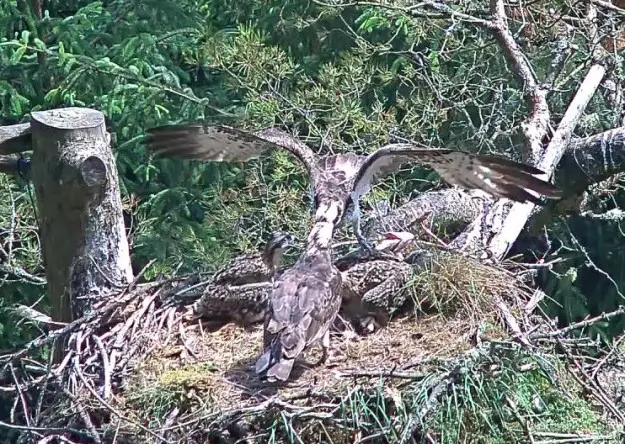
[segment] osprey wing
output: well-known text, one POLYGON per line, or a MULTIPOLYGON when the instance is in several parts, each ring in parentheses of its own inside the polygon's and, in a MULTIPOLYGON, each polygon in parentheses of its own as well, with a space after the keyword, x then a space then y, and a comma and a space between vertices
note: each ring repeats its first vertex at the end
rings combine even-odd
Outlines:
POLYGON ((258 282, 269 281, 271 277, 269 268, 264 262, 261 254, 256 253, 249 254, 238 256, 233 259, 224 267, 213 275, 212 283, 216 285, 241 285, 258 282))
POLYGON ((284 273, 272 291, 270 304, 265 325, 264 353, 256 362, 256 373, 266 373, 267 377, 285 381, 289 376, 295 359, 309 346, 320 340, 333 322, 340 307, 341 299, 340 292, 341 278, 337 270, 333 268, 331 263, 318 258, 314 258, 314 263, 301 262, 301 267, 296 266, 284 273))
POLYGON ((548 176, 545 172, 535 167, 496 156, 472 154, 444 149, 435 149, 417 148, 410 144, 394 144, 382 148, 367 156, 355 178, 354 189, 360 196, 368 191, 375 177, 397 171, 402 164, 413 162, 430 165, 448 183, 470 189, 479 189, 499 198, 507 198, 514 201, 541 204, 540 196, 552 199, 562 198, 562 192, 552 184, 540 178, 548 176))
POLYGON ((267 149, 274 148, 286 150, 295 156, 305 167, 312 180, 316 177, 316 157, 309 147, 291 135, 275 128, 269 128, 253 133, 221 125, 197 125, 168 125, 150 128, 147 132, 144 143, 148 151, 156 155, 208 161, 245 161, 257 157, 267 149))

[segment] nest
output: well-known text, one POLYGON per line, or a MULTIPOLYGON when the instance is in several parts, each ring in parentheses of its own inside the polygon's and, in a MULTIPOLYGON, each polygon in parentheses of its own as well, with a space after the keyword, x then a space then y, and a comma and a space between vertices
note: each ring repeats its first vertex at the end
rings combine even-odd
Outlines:
MULTIPOLYGON (((366 432, 404 436, 408 442, 436 435, 425 424, 435 417, 440 400, 461 377, 461 371, 484 357, 491 359, 493 344, 504 344, 506 349, 518 351, 541 341, 551 343, 560 333, 553 333, 548 323, 537 325, 525 309, 531 297, 508 271, 451 255, 438 256, 413 282, 414 304, 393 318, 387 327, 369 336, 357 336, 346 322, 337 322, 331 339, 333 354, 328 364, 317 366, 297 365, 287 384, 271 384, 259 380, 252 370, 262 343, 262 326, 244 329, 231 323, 211 332, 198 323, 185 323, 183 314, 187 309, 172 297, 186 284, 175 280, 126 288, 96 309, 95 314, 44 335, 21 350, 2 358, 2 392, 9 400, 11 422, 23 425, 11 429, 14 440, 56 442, 136 442, 137 438, 157 442, 225 442, 229 439, 248 439, 240 442, 267 442, 268 436, 279 432, 309 442, 355 442, 366 432), (63 338, 67 349, 59 363, 51 364, 35 357, 48 347, 52 356, 63 338), (401 421, 400 407, 407 402, 401 393, 414 393, 421 407, 401 421), (374 404, 376 421, 362 417, 372 414, 374 404)), ((310 363, 318 359, 320 350, 310 349, 302 359, 310 363)), ((623 415, 613 408, 613 416, 623 415)))

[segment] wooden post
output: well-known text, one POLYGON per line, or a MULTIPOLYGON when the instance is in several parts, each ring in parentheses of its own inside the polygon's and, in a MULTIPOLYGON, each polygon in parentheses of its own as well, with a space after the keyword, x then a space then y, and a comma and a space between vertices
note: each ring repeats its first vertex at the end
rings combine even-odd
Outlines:
POLYGON ((32 113, 31 129, 33 150, 32 163, 32 178, 36 192, 42 249, 47 279, 47 293, 52 306, 53 321, 69 322, 85 314, 95 302, 133 281, 129 250, 124 226, 117 170, 114 157, 110 147, 103 114, 98 111, 82 108, 66 108, 32 113))

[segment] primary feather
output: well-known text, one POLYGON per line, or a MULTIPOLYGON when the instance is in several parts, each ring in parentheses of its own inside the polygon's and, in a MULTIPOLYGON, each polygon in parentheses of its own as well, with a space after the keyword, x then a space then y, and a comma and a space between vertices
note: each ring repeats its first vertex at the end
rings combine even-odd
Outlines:
POLYGON ((325 221, 339 223, 342 218, 350 199, 350 193, 354 191, 360 196, 368 191, 375 178, 397 171, 402 165, 409 162, 427 164, 437 171, 444 180, 452 184, 474 189, 480 189, 497 197, 505 197, 516 201, 540 203, 538 196, 555 199, 561 197, 561 192, 553 185, 537 176, 547 177, 546 173, 534 167, 496 156, 478 155, 444 149, 418 148, 411 144, 393 144, 379 149, 367 156, 352 154, 343 154, 328 156, 316 156, 307 146, 290 135, 275 128, 270 128, 252 133, 220 125, 166 125, 148 130, 145 144, 150 152, 160 155, 211 161, 243 161, 256 157, 269 148, 287 150, 306 167, 314 192, 318 215, 328 214, 325 221), (338 220, 332 220, 338 211, 338 220))
POLYGON ((258 156, 267 148, 283 149, 295 156, 306 167, 313 191, 316 222, 329 222, 335 227, 342 225, 346 218, 352 219, 356 236, 361 246, 370 248, 360 232, 359 223, 360 216, 359 198, 368 191, 376 178, 396 171, 404 164, 409 162, 427 164, 437 171, 443 179, 451 184, 471 189, 480 189, 496 197, 537 204, 541 204, 540 197, 556 199, 561 197, 561 192, 555 186, 543 179, 549 177, 546 173, 534 167, 499 157, 472 154, 444 149, 419 148, 411 144, 394 144, 381 148, 369 155, 343 154, 327 156, 317 156, 304 144, 292 136, 275 128, 270 128, 253 133, 218 125, 169 125, 148 129, 145 141, 147 149, 154 154, 209 161, 242 161, 258 156))

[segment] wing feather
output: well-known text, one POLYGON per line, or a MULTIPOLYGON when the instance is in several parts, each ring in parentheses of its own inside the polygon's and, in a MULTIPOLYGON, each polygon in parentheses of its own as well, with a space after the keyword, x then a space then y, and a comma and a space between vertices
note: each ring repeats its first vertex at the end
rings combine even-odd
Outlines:
POLYGON ((265 351, 258 360, 256 368, 257 373, 267 372, 267 376, 273 376, 284 381, 288 376, 292 367, 292 361, 302 353, 305 348, 320 340, 331 325, 339 310, 341 302, 340 288, 341 284, 341 275, 332 265, 330 254, 321 253, 313 257, 302 257, 297 264, 282 275, 271 293, 271 301, 265 324, 265 351))
POLYGON ((314 180, 317 175, 317 158, 308 146, 289 134, 276 128, 269 128, 253 133, 222 125, 167 125, 149 128, 143 142, 149 152, 156 155, 208 161, 245 161, 259 156, 269 148, 277 148, 286 150, 293 155, 304 165, 310 178, 314 180))
POLYGON ((430 165, 448 183, 471 189, 479 189, 499 198, 506 198, 521 202, 541 203, 539 196, 554 199, 562 197, 561 191, 552 184, 536 176, 547 177, 547 173, 537 168, 497 156, 477 155, 451 150, 418 148, 410 144, 394 144, 380 149, 366 157, 355 178, 354 189, 360 196, 370 190, 373 178, 397 171, 402 164, 414 162, 430 165))

